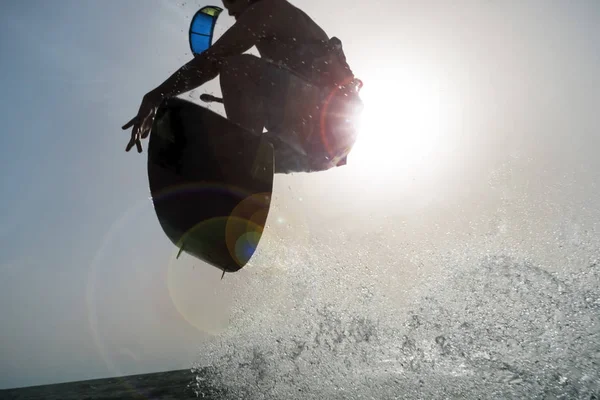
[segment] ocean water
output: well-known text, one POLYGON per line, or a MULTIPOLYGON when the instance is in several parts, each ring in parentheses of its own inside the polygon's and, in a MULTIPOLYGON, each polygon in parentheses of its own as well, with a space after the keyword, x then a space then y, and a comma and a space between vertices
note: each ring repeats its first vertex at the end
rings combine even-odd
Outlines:
MULTIPOLYGON (((277 233, 265 233, 267 243, 247 271, 230 278, 237 289, 229 326, 200 349, 192 386, 199 398, 230 399, 451 399, 455 398, 542 399, 600 399, 600 249, 595 229, 584 228, 596 219, 550 218, 547 214, 532 235, 516 235, 514 229, 523 230, 527 223, 511 223, 511 218, 492 216, 478 233, 449 235, 442 226, 436 234, 418 218, 398 226, 396 218, 365 223, 362 235, 327 232, 300 235, 304 241, 282 239, 285 228, 273 228, 277 233), (335 243, 341 243, 346 252, 336 252, 335 243)), ((518 220, 518 211, 512 210, 513 222, 518 220)))

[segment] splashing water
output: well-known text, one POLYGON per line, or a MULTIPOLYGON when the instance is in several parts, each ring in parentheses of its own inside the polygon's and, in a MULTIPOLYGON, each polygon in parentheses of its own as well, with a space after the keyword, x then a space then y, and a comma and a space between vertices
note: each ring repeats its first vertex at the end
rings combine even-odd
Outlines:
MULTIPOLYGON (((388 275, 381 278, 372 275, 367 283, 351 276, 361 263, 354 253, 343 260, 324 260, 329 269, 316 268, 317 260, 281 244, 280 258, 267 261, 264 255, 260 262, 274 266, 285 261, 286 271, 279 267, 265 268, 251 277, 248 291, 269 288, 270 301, 258 295, 253 299, 251 293, 240 293, 228 334, 216 338, 203 349, 194 370, 198 379, 193 385, 198 396, 223 399, 379 399, 406 398, 597 398, 600 394, 600 266, 593 261, 570 273, 551 273, 533 263, 502 255, 471 256, 462 251, 460 257, 447 256, 437 261, 446 271, 427 283, 411 303, 399 306, 391 291, 382 290, 381 280, 395 279, 388 275)), ((327 243, 310 243, 316 254, 326 254, 327 243)))

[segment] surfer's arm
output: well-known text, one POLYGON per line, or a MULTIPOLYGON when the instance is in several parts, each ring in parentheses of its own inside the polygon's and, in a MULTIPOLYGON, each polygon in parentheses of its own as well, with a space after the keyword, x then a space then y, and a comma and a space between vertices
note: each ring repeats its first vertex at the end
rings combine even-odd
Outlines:
POLYGON ((217 77, 221 66, 228 57, 242 54, 257 44, 258 40, 266 34, 266 30, 264 22, 264 12, 257 3, 245 12, 232 27, 225 32, 211 47, 191 60, 150 93, 151 97, 160 99, 174 97, 196 88, 217 77))
POLYGON ((150 98, 161 99, 174 97, 198 87, 217 77, 219 69, 217 64, 213 62, 209 62, 205 59, 199 60, 199 56, 184 65, 160 85, 149 93, 150 98))

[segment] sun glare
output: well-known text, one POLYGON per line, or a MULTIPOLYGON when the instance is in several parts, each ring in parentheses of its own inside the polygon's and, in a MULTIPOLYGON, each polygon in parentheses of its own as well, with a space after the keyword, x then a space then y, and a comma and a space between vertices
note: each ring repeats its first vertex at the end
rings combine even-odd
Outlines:
POLYGON ((387 174, 431 167, 436 161, 432 155, 440 144, 440 139, 444 132, 448 119, 444 90, 438 79, 419 70, 389 70, 383 75, 379 70, 376 76, 365 80, 365 85, 361 92, 365 107, 360 121, 360 133, 352 155, 352 163, 356 163, 357 167, 372 174, 387 174))

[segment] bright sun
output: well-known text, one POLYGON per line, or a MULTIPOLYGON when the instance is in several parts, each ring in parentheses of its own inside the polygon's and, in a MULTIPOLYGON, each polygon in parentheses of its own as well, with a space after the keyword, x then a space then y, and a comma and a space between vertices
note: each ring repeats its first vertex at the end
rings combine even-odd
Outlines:
POLYGON ((378 71, 376 75, 367 79, 361 93, 365 108, 361 117, 359 137, 352 153, 352 164, 356 163, 358 168, 371 174, 394 173, 402 171, 426 168, 435 162, 433 154, 438 147, 448 121, 447 99, 441 81, 417 68, 382 72, 378 71))

